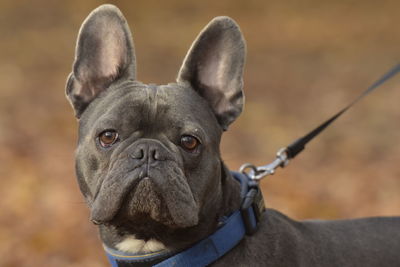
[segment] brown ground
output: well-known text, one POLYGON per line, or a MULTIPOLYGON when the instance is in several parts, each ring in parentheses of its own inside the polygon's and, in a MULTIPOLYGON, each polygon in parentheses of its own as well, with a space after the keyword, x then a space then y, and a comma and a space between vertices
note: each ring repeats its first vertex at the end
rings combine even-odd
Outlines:
MULTIPOLYGON (((139 64, 138 77, 144 82, 164 83, 172 81, 190 44, 203 26, 215 15, 229 15, 239 23, 247 40, 248 52, 245 80, 247 100, 245 112, 225 136, 223 142, 223 156, 230 167, 235 170, 244 162, 263 164, 273 160, 275 151, 306 132, 342 107, 393 65, 398 63, 400 52, 399 12, 400 1, 368 1, 258 1, 252 0, 162 1, 148 0, 141 1, 111 1, 121 8, 133 29, 139 64)), ((76 140, 76 123, 71 109, 64 96, 65 79, 71 68, 75 38, 81 22, 100 1, 1 0, 0 5, 0 251, 0 266, 107 266, 95 228, 88 220, 88 212, 75 181, 73 166, 73 152, 76 140)), ((267 206, 278 209, 295 218, 341 218, 400 214, 400 145, 400 106, 400 77, 396 77, 352 110, 320 137, 307 147, 306 151, 286 168, 262 183, 267 206)))

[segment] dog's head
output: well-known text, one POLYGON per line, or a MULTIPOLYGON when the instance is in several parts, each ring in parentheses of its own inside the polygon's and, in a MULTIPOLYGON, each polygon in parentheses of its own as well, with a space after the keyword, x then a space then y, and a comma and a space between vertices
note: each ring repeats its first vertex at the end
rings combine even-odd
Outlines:
POLYGON ((80 188, 91 210, 91 219, 96 223, 120 226, 129 225, 144 226, 156 223, 172 229, 194 227, 206 217, 216 217, 221 205, 221 188, 223 168, 220 160, 219 146, 221 134, 240 114, 243 106, 242 77, 245 54, 245 44, 238 26, 231 18, 223 17, 214 18, 200 34, 191 47, 178 74, 177 82, 166 85, 146 85, 137 81, 134 47, 126 20, 116 6, 104 5, 93 11, 84 22, 79 33, 73 70, 68 79, 66 93, 79 121, 79 139, 76 155, 76 168, 80 188))

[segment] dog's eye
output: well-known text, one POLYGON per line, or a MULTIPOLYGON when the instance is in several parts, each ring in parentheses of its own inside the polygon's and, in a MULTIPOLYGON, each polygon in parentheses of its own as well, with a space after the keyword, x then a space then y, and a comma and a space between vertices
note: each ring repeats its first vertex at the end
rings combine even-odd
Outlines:
POLYGON ((192 152, 193 151, 197 148, 200 143, 197 138, 194 137, 189 135, 183 135, 181 138, 180 142, 182 147, 187 150, 192 152))
POLYGON ((114 130, 107 130, 103 132, 99 135, 99 141, 101 145, 101 146, 106 148, 109 147, 115 143, 118 139, 118 133, 114 130))

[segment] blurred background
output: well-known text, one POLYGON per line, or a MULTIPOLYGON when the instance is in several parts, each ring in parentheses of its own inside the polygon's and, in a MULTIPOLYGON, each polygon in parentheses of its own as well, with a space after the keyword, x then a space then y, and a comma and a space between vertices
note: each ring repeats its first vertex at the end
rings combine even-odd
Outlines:
MULTIPOLYGON (((245 77, 246 108, 243 114, 224 136, 222 146, 223 157, 230 168, 236 170, 243 163, 265 164, 273 160, 276 151, 312 129, 348 103, 391 67, 399 62, 400 48, 399 15, 400 1, 361 1, 342 0, 334 1, 254 1, 205 0, 201 1, 148 1, 110 1, 121 9, 133 30, 138 64, 138 77, 141 81, 161 84, 173 81, 189 46, 199 32, 214 16, 229 15, 238 22, 247 41, 248 50, 245 77)), ((81 23, 91 10, 105 2, 101 1, 0 0, 0 266, 108 266, 95 227, 88 220, 89 214, 75 180, 73 155, 76 141, 77 124, 71 108, 64 95, 65 80, 71 69, 76 37, 81 23)), ((393 79, 360 103, 308 146, 306 150, 287 167, 268 179, 261 182, 267 206, 279 210, 296 219, 313 218, 331 219, 400 214, 400 123, 400 76, 393 79)))

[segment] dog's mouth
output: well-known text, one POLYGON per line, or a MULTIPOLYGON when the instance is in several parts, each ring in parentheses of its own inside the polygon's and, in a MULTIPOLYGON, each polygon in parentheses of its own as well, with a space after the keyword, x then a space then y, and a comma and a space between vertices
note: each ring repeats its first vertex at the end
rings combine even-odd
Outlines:
POLYGON ((138 182, 126 196, 122 204, 117 213, 107 225, 113 226, 120 234, 128 233, 132 234, 133 233, 137 236, 144 239, 153 237, 152 235, 156 229, 163 229, 162 232, 169 231, 177 228, 173 218, 170 213, 167 205, 161 193, 158 192, 150 177, 145 177, 138 182))
POLYGON ((193 197, 191 190, 182 171, 178 168, 173 168, 172 171, 155 169, 142 178, 142 172, 136 168, 127 175, 121 175, 110 173, 105 179, 98 193, 91 206, 91 220, 97 224, 120 224, 120 221, 141 222, 145 223, 150 220, 174 228, 181 228, 195 226, 198 222, 198 207, 196 202, 193 197))
POLYGON ((120 208, 119 213, 128 218, 132 219, 140 217, 148 217, 155 221, 168 225, 173 225, 173 220, 169 212, 166 204, 161 193, 157 189, 153 183, 151 177, 143 177, 135 186, 127 195, 125 199, 120 208))

